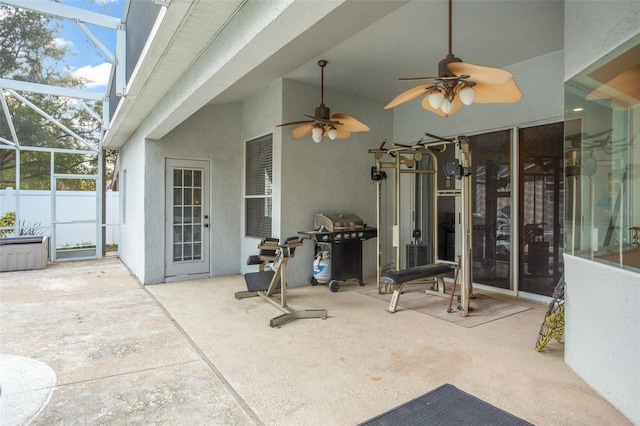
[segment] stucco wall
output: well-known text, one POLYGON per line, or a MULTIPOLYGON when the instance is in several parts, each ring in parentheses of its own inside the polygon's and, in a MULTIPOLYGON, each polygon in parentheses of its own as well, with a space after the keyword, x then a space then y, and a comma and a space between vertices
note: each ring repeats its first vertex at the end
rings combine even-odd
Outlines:
MULTIPOLYGON (((376 198, 375 186, 370 181, 370 168, 374 163, 372 155, 367 153, 369 148, 378 147, 384 138, 390 138, 392 131, 392 113, 383 109, 383 103, 348 94, 325 91, 324 103, 331 108, 332 113, 346 113, 369 125, 371 132, 353 133, 349 139, 332 141, 325 139, 319 144, 314 143, 310 136, 294 141, 289 133, 293 127, 275 128, 279 123, 304 119, 304 114, 313 114, 315 109, 320 103, 320 90, 318 86, 304 84, 289 80, 278 80, 243 103, 243 142, 273 131, 274 143, 273 159, 274 173, 274 203, 273 236, 281 239, 297 235, 298 231, 312 229, 314 213, 353 213, 359 216, 369 225, 375 226, 376 218, 375 206, 376 198)), ((287 274, 289 287, 308 285, 311 279, 314 250, 313 242, 307 241, 296 252, 296 257, 288 265, 287 274)), ((363 276, 375 275, 375 243, 373 239, 363 242, 363 276)), ((257 239, 244 237, 243 231, 242 260, 257 252, 257 239)), ((243 265, 242 272, 254 272, 256 267, 243 265)))
MULTIPOLYGON (((373 155, 368 153, 369 148, 378 148, 383 139, 391 139, 393 127, 392 112, 384 110, 384 103, 348 94, 325 90, 323 103, 331 109, 331 114, 340 113, 351 115, 370 127, 370 131, 354 133, 346 140, 324 138, 320 143, 314 143, 310 136, 297 140, 292 139, 290 134, 291 126, 282 132, 282 214, 281 233, 283 237, 295 235, 299 231, 313 229, 313 221, 315 213, 352 213, 360 216, 367 225, 376 226, 376 186, 370 181, 370 169, 375 163, 373 155)), ((303 113, 311 115, 320 103, 320 87, 304 84, 290 80, 284 80, 283 91, 283 122, 304 119, 303 113)), ((307 240, 301 250, 296 252, 296 258, 288 272, 291 286, 308 284, 313 273, 314 243, 307 240)), ((375 239, 363 241, 363 277, 376 274, 375 239)))
MULTIPOLYGON (((635 424, 640 424, 640 406, 637 401, 640 390, 640 370, 638 366, 640 318, 638 314, 638 303, 640 299, 640 275, 624 271, 605 265, 565 255, 567 297, 565 360, 583 379, 617 408, 635 424)), ((565 2, 565 78, 570 78, 640 31, 640 4, 637 0, 629 1, 582 1, 570 0, 565 2)))
POLYGON ((239 273, 240 245, 237 236, 239 232, 240 200, 243 157, 239 138, 240 134, 241 112, 240 104, 227 104, 216 106, 206 106, 160 140, 147 140, 145 202, 147 211, 146 228, 147 257, 144 284, 163 282, 165 275, 164 267, 165 229, 165 158, 208 160, 211 164, 210 201, 211 233, 210 274, 215 276, 239 273), (224 221, 215 219, 224 217, 224 221))
POLYGON ((122 208, 127 210, 121 213, 120 242, 118 250, 119 256, 131 271, 141 282, 145 282, 145 254, 146 246, 140 243, 145 240, 145 204, 144 200, 145 176, 145 163, 139 160, 145 156, 145 148, 144 139, 137 131, 120 150, 121 168, 121 176, 125 176, 124 182, 122 178, 120 187, 122 208))
POLYGON ((280 131, 274 126, 281 123, 282 111, 282 80, 277 80, 262 90, 255 93, 244 101, 242 107, 242 123, 240 147, 243 158, 241 169, 241 179, 242 185, 239 190, 238 195, 241 199, 240 230, 237 237, 241 239, 241 273, 256 272, 256 266, 246 265, 246 260, 249 256, 258 254, 257 248, 260 238, 245 237, 244 216, 245 218, 244 201, 245 164, 244 163, 246 142, 273 132, 273 149, 272 153, 273 163, 273 180, 272 184, 273 196, 273 210, 272 237, 280 238, 280 215, 281 181, 280 172, 281 164, 279 160, 281 150, 280 131))
POLYGON ((640 406, 637 401, 640 394, 640 375, 638 365, 640 350, 640 312, 637 305, 640 300, 640 278, 639 274, 565 254, 566 295, 565 362, 592 387, 635 424, 640 424, 640 406))

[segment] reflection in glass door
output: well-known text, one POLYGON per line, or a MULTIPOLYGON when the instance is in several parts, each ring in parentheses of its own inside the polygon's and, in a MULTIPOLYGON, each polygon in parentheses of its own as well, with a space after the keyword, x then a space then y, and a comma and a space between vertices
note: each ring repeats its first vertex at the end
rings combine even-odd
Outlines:
POLYGON ((562 250, 564 226, 564 162, 563 157, 564 123, 555 123, 518 129, 517 154, 512 154, 512 129, 473 136, 469 137, 473 157, 472 193, 473 247, 473 282, 509 292, 523 292, 550 297, 563 272, 562 250), (511 170, 518 170, 517 176, 512 175, 511 170))
POLYGON ((513 291, 511 276, 511 252, 512 248, 511 233, 511 170, 510 166, 511 148, 511 129, 469 137, 472 154, 473 173, 472 178, 472 222, 473 282, 513 291))
POLYGON ((207 192, 208 172, 208 163, 203 161, 177 160, 167 160, 167 225, 166 276, 209 273, 209 237, 208 196, 207 192))
POLYGON ((520 172, 519 187, 519 221, 521 225, 519 239, 519 290, 540 295, 551 296, 563 270, 562 251, 564 222, 563 205, 564 195, 563 156, 564 126, 562 122, 553 124, 519 129, 519 168, 520 172))

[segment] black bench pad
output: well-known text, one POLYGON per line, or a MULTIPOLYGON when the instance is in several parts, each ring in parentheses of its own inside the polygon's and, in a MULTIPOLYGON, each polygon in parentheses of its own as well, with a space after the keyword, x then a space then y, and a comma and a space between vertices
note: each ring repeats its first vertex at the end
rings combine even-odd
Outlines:
POLYGON ((441 263, 439 264, 435 264, 423 265, 403 270, 390 272, 380 277, 381 281, 387 284, 400 284, 405 282, 423 278, 428 278, 448 273, 452 271, 451 266, 441 263))
MULTIPOLYGON (((262 271, 260 272, 246 273, 244 276, 248 291, 265 291, 268 289, 272 279, 275 273, 274 271, 262 271)), ((277 288, 280 288, 279 284, 277 288)))

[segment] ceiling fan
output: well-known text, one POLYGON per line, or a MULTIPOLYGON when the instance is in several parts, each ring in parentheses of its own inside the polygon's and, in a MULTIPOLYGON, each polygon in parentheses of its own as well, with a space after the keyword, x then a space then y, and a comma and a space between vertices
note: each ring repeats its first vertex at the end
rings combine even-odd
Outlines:
POLYGON ((385 106, 385 109, 389 109, 424 95, 426 95, 421 104, 424 109, 440 116, 449 116, 455 114, 463 105, 469 105, 473 103, 514 103, 522 99, 522 93, 515 82, 512 74, 505 70, 466 63, 452 54, 452 0, 449 0, 449 54, 439 62, 437 77, 400 78, 400 80, 410 81, 421 80, 431 80, 431 82, 410 89, 402 93, 385 106))
POLYGON ((318 64, 321 68, 321 101, 320 106, 316 107, 314 116, 303 114, 311 120, 304 120, 285 123, 275 126, 280 127, 294 125, 301 125, 292 130, 291 134, 294 139, 300 139, 310 134, 315 142, 318 143, 322 140, 322 136, 327 136, 332 140, 337 139, 347 139, 354 132, 370 131, 369 127, 353 117, 345 114, 335 114, 331 115, 329 107, 324 105, 324 68, 329 61, 319 59, 318 64))

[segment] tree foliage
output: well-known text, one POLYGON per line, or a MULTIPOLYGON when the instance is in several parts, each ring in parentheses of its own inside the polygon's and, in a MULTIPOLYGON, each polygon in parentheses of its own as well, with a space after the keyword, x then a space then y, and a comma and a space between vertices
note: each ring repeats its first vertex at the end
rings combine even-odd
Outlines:
MULTIPOLYGON (((0 77, 9 79, 65 87, 83 88, 86 82, 82 78, 73 77, 68 68, 63 65, 64 58, 72 53, 65 47, 57 43, 56 38, 61 28, 60 22, 44 14, 0 4, 0 77)), ((19 144, 24 147, 60 148, 74 150, 87 150, 85 145, 14 96, 6 96, 8 108, 19 144)), ((99 116, 102 115, 102 103, 36 93, 19 93, 25 98, 80 138, 97 148, 101 134, 101 124, 83 107, 82 102, 99 116)), ((20 187, 24 189, 50 189, 50 154, 26 149, 20 152, 20 187)), ((56 173, 75 174, 97 174, 98 156, 88 155, 55 154, 56 173)), ((0 188, 15 186, 16 172, 16 152, 12 149, 0 149, 0 188)), ((4 110, 0 114, 0 137, 10 141, 14 140, 4 110)), ((69 189, 80 189, 81 182, 71 183, 69 189)), ((107 152, 108 159, 115 159, 115 152, 107 152)))
POLYGON ((24 81, 47 84, 52 83, 60 75, 55 70, 55 65, 61 61, 67 53, 66 48, 54 44, 55 33, 60 29, 60 25, 52 22, 51 18, 40 13, 3 5, 0 10, 0 66, 0 71, 3 77, 24 81))

